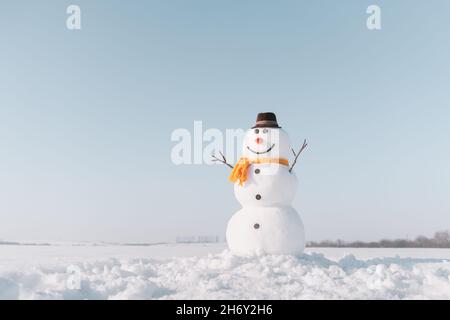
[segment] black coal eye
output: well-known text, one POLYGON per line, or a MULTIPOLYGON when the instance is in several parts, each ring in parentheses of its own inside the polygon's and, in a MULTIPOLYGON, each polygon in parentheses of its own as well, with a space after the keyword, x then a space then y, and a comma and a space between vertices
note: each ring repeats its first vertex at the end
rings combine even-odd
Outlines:
POLYGON ((268 131, 268 129, 263 129, 263 133, 267 133, 268 131))
POLYGON ((259 129, 255 129, 256 130, 254 131, 257 135, 259 133, 259 129))

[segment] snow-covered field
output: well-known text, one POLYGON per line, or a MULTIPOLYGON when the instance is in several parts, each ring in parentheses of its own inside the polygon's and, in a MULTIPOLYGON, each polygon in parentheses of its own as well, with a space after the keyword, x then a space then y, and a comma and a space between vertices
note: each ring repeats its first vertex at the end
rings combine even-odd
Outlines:
POLYGON ((142 246, 74 246, 67 243, 51 246, 26 246, 0 245, 0 299, 7 299, 450 299, 450 250, 444 249, 341 249, 321 248, 307 249, 303 256, 270 256, 241 258, 232 256, 223 244, 204 245, 200 244, 142 246))

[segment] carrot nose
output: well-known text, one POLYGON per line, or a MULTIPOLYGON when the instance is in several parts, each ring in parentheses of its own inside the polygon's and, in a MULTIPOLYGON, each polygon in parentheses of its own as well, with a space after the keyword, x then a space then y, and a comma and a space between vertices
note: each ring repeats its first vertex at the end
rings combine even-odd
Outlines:
POLYGON ((255 141, 257 144, 261 144, 263 141, 263 139, 259 137, 258 138, 257 137, 255 141))

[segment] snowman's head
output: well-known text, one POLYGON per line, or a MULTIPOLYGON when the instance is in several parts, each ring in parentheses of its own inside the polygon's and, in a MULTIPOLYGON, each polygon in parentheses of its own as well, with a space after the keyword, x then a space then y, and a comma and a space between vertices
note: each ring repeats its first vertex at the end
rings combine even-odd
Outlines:
POLYGON ((262 127, 260 128, 252 128, 247 131, 243 143, 243 156, 250 159, 263 158, 283 158, 288 159, 291 154, 291 143, 288 135, 282 128, 262 127))

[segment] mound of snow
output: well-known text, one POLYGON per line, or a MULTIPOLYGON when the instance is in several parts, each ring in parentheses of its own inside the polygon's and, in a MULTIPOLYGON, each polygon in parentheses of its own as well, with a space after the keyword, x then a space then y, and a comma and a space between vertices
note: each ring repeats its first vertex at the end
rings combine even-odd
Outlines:
POLYGON ((68 285, 71 275, 67 270, 67 265, 59 264, 52 266, 36 266, 20 270, 0 270, 0 299, 7 299, 428 299, 450 299, 450 263, 440 259, 382 258, 359 260, 350 254, 337 261, 330 260, 321 254, 311 253, 299 257, 278 255, 255 257, 236 257, 226 250, 221 253, 198 257, 177 257, 163 260, 145 259, 109 259, 98 261, 82 261, 74 264, 80 281, 78 288, 72 288, 68 285))

